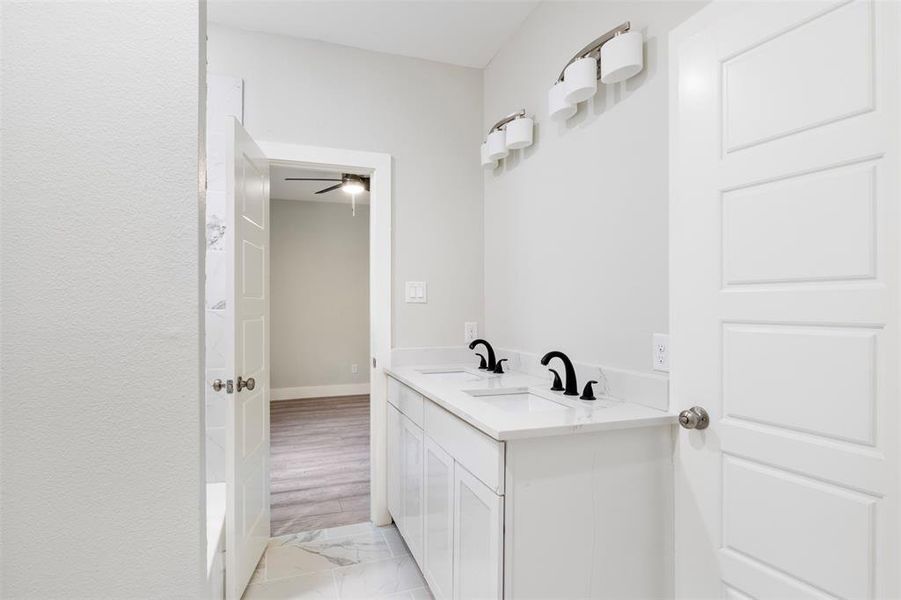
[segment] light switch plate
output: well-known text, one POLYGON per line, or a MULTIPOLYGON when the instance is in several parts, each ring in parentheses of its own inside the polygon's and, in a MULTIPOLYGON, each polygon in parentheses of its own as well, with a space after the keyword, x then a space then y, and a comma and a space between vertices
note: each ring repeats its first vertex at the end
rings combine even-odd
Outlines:
POLYGON ((467 344, 478 338, 478 326, 477 322, 464 322, 464 340, 467 344))
POLYGON ((652 359, 653 369, 658 371, 669 372, 669 342, 667 334, 654 333, 653 338, 652 359))
POLYGON ((420 281, 407 281, 405 287, 405 299, 406 303, 427 303, 427 283, 420 281))

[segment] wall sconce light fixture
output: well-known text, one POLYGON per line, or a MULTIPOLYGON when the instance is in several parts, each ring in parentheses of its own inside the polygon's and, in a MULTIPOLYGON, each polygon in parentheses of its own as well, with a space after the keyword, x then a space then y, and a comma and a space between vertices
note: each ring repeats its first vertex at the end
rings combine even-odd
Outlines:
POLYGON ((596 93, 598 79, 607 84, 617 83, 633 76, 643 70, 643 39, 641 33, 630 31, 630 22, 626 22, 604 34, 580 50, 566 65, 548 94, 548 103, 549 115, 555 121, 565 121, 577 112, 577 104, 590 98, 596 93))
POLYGON ((481 144, 481 163, 483 167, 495 169, 498 161, 506 157, 510 150, 525 148, 533 143, 533 131, 534 123, 532 118, 526 116, 525 108, 501 119, 490 128, 486 141, 481 144))

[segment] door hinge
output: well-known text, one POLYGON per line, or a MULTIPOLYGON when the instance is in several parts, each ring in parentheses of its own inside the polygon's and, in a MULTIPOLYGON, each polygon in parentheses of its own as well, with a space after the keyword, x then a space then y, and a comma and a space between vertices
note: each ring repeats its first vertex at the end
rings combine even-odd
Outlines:
POLYGON ((376 358, 374 357, 372 357, 372 367, 375 368, 376 368, 377 364, 376 358))

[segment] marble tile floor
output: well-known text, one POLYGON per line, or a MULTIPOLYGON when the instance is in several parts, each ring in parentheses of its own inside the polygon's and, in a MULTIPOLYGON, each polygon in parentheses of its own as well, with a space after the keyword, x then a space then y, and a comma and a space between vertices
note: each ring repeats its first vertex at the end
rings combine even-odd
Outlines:
POLYGON ((395 600, 432 600, 432 596, 415 561, 393 524, 385 527, 377 527, 368 522, 293 534, 272 538, 243 596, 245 600, 267 599, 272 600, 318 599, 341 600, 380 598, 395 600))

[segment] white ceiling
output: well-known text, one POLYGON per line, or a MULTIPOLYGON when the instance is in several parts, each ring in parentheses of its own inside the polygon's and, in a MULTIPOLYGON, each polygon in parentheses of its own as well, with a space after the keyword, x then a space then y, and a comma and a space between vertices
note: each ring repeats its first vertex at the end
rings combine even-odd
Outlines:
POLYGON ((208 15, 211 22, 242 29, 312 39, 364 49, 464 66, 482 68, 486 66, 502 45, 518 28, 539 2, 533 1, 459 0, 455 1, 437 0, 372 0, 368 1, 352 0, 209 0, 208 15))
MULTIPOLYGON (((317 191, 334 185, 339 182, 315 181, 285 181, 285 177, 334 178, 340 178, 342 173, 317 170, 295 165, 272 162, 270 166, 270 197, 274 199, 302 201, 311 201, 333 203, 351 203, 351 196, 339 189, 322 194, 314 194, 317 191)), ((358 195, 356 199, 357 204, 369 204, 370 195, 367 191, 358 195)))

